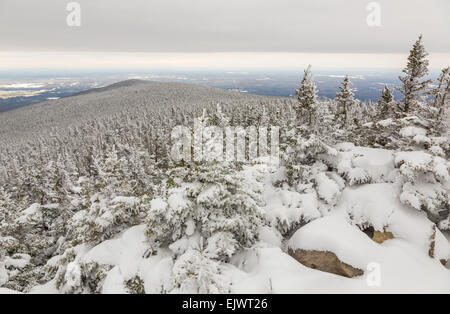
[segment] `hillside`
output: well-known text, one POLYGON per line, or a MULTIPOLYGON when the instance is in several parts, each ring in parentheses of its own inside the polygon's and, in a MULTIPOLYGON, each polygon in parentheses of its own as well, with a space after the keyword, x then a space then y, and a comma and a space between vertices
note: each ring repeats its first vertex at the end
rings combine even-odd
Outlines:
POLYGON ((189 107, 194 106, 201 107, 214 105, 218 103, 231 104, 243 103, 256 104, 262 101, 273 100, 272 97, 257 96, 253 95, 204 86, 181 83, 166 83, 138 80, 128 80, 105 87, 86 91, 75 95, 56 100, 52 100, 6 112, 0 114, 0 142, 26 138, 55 127, 64 129, 70 126, 78 125, 95 119, 109 116, 126 111, 131 112, 141 109, 168 107, 189 107))

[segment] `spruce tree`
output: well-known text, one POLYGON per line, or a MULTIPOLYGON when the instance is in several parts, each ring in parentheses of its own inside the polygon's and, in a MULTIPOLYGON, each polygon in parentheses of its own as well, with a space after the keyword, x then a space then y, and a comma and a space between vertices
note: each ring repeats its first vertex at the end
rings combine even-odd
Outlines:
POLYGON ((300 88, 296 91, 297 97, 299 104, 296 108, 297 114, 297 119, 300 120, 300 118, 306 115, 309 126, 313 123, 313 116, 315 107, 317 100, 317 91, 316 87, 311 70, 311 66, 310 64, 304 72, 304 76, 302 80, 300 88))
POLYGON ((351 113, 356 102, 354 98, 354 94, 350 88, 351 82, 347 74, 339 89, 341 90, 336 95, 335 100, 337 103, 337 118, 341 119, 345 127, 351 122, 351 113))
POLYGON ((379 108, 378 106, 378 111, 377 118, 380 119, 385 119, 391 116, 393 112, 393 107, 392 109, 394 98, 392 92, 392 91, 386 84, 384 88, 383 88, 381 97, 378 102, 379 108))
POLYGON ((420 98, 431 82, 430 80, 421 81, 421 79, 428 74, 428 68, 429 62, 426 58, 428 55, 422 43, 422 36, 421 34, 410 51, 406 68, 403 69, 404 76, 400 76, 399 78, 402 83, 399 89, 404 96, 403 102, 403 108, 404 113, 409 113, 413 108, 417 107, 420 98))
POLYGON ((448 68, 443 69, 438 79, 438 83, 436 87, 429 91, 428 95, 432 97, 430 110, 431 114, 432 123, 435 129, 441 129, 448 128, 448 126, 444 125, 447 119, 446 116, 448 113, 448 108, 450 101, 450 67, 446 67, 448 68))

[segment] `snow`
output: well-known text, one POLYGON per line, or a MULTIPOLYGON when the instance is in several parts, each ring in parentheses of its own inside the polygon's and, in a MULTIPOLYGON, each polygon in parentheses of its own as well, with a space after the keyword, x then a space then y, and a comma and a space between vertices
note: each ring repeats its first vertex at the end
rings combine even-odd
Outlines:
POLYGON ((42 213, 41 210, 41 205, 36 203, 22 211, 23 214, 16 220, 19 223, 24 223, 34 221, 32 220, 37 221, 41 220, 42 213))
POLYGON ((264 198, 266 205, 263 209, 269 219, 274 225, 278 222, 284 222, 290 225, 296 222, 304 221, 308 222, 322 215, 318 209, 319 204, 317 196, 315 193, 300 193, 276 188, 266 185, 264 194, 264 198))
POLYGON ((67 269, 64 277, 67 286, 79 286, 81 283, 81 270, 79 264, 75 262, 72 262, 67 265, 67 269))
POLYGON ((190 219, 189 218, 186 222, 186 235, 189 236, 193 235, 195 231, 196 227, 194 220, 190 219))
MULTIPOLYGON (((335 253, 341 261, 358 268, 366 270, 368 265, 375 263, 380 264, 382 277, 382 285, 377 292, 393 292, 397 291, 408 292, 419 292, 430 293, 434 291, 450 291, 450 273, 436 260, 431 259, 417 246, 403 239, 396 239, 387 241, 381 245, 375 243, 355 227, 349 224, 342 215, 334 215, 316 220, 298 231, 291 239, 288 244, 293 249, 299 248, 309 250, 329 251, 335 253), (323 230, 327 230, 326 234, 323 230)), ((359 286, 357 292, 374 292, 367 285, 364 278, 354 279, 346 279, 340 278, 338 286, 334 287, 336 293, 338 287, 343 292, 352 292, 354 287, 359 286), (354 280, 354 284, 349 282, 354 280)), ((333 289, 333 279, 331 284, 320 288, 322 292, 333 289)))
POLYGON ((217 232, 208 238, 206 250, 205 251, 208 257, 216 258, 225 257, 231 258, 236 251, 237 242, 230 233, 222 232, 217 232))
POLYGON ((136 273, 142 258, 147 250, 149 249, 149 244, 145 234, 145 225, 139 225, 126 230, 114 239, 105 241, 92 249, 79 260, 85 262, 96 262, 102 265, 109 265, 118 266, 121 274, 124 278, 129 279, 136 273))
POLYGON ((298 249, 328 252, 332 252, 336 254, 340 260, 356 268, 365 269, 368 260, 375 260, 369 255, 360 253, 362 251, 366 252, 375 250, 377 244, 372 241, 356 227, 349 224, 342 215, 334 215, 315 220, 302 228, 295 233, 288 243, 288 248, 294 250, 298 249), (322 231, 327 229, 327 233, 322 231))
POLYGON ((433 159, 431 155, 427 153, 420 151, 414 151, 410 152, 399 152, 395 154, 395 164, 398 165, 406 164, 416 169, 425 170, 426 170, 433 161, 433 159))
POLYGON ((200 249, 201 245, 200 246, 201 237, 199 233, 195 233, 190 236, 184 237, 176 241, 169 246, 169 249, 177 255, 179 255, 183 254, 186 250, 191 249, 200 249))
POLYGON ((395 124, 395 123, 392 118, 387 118, 389 119, 382 120, 377 122, 378 125, 385 127, 391 126, 391 125, 395 124))
POLYGON ((16 254, 11 258, 7 257, 4 263, 5 267, 9 268, 12 267, 17 269, 17 268, 21 269, 26 267, 30 262, 31 258, 32 257, 27 254, 16 254))
MULTIPOLYGON (((263 211, 272 222, 272 226, 261 226, 259 232, 259 242, 254 248, 234 253, 230 263, 206 263, 198 251, 202 246, 202 240, 191 220, 186 223, 186 235, 165 249, 159 249, 156 254, 145 256, 150 247, 145 235, 145 225, 132 227, 113 239, 106 241, 95 247, 81 257, 82 261, 92 261, 113 266, 107 275, 102 289, 102 293, 126 293, 125 281, 137 275, 142 278, 146 293, 160 293, 174 288, 174 278, 182 278, 182 286, 171 291, 176 292, 220 291, 229 288, 231 293, 406 293, 432 293, 450 291, 450 272, 441 265, 439 260, 450 258, 450 243, 441 232, 436 231, 435 259, 429 258, 430 241, 433 231, 433 223, 428 220, 425 214, 407 207, 400 202, 401 188, 396 182, 373 183, 346 187, 341 177, 335 173, 317 173, 317 193, 308 189, 301 193, 273 186, 273 182, 283 179, 283 171, 269 173, 265 178, 263 192, 264 205, 263 211), (341 261, 365 271, 363 276, 350 279, 308 268, 297 262, 284 251, 283 237, 275 227, 276 222, 284 221, 292 224, 302 220, 309 223, 300 228, 286 244, 288 248, 297 249, 327 251, 335 253, 341 261), (199 277, 195 280, 191 279, 182 266, 194 261, 210 270, 221 269, 221 284, 209 281, 209 277, 199 277), (395 238, 378 245, 359 229, 364 226, 373 226, 376 230, 392 232, 395 238), (367 283, 374 266, 379 265, 381 274, 381 286, 375 288, 367 283), (320 199, 337 205, 322 218, 320 199), (173 256, 180 256, 174 265, 173 256)), ((388 150, 368 149, 348 145, 339 147, 341 160, 348 160, 343 153, 350 157, 352 169, 362 169, 378 180, 389 179, 395 172, 394 153, 388 150)), ((180 209, 187 205, 182 193, 173 193, 168 203, 158 198, 151 201, 152 210, 180 209)), ((430 160, 427 154, 395 154, 396 162, 417 162, 427 164, 430 160)), ((205 251, 211 254, 224 249, 215 246, 226 240, 220 235, 216 235, 222 241, 208 241, 205 251)), ((215 186, 211 184, 200 197, 205 198, 213 197, 215 186)))
POLYGON ((281 247, 282 245, 282 236, 275 228, 271 227, 264 226, 260 228, 259 233, 259 238, 262 243, 265 243, 271 246, 277 247, 281 247))
MULTIPOLYGON (((233 293, 285 293, 289 294, 298 293, 306 294, 323 293, 375 293, 379 294, 386 293, 438 293, 444 291, 450 291, 450 281, 449 272, 436 261, 425 257, 412 246, 400 240, 393 240, 381 245, 375 244, 368 249, 364 249, 370 258, 361 258, 361 262, 366 272, 364 276, 350 279, 308 268, 297 262, 279 248, 267 248, 259 249, 254 254, 255 262, 244 270, 229 269, 226 274, 232 278, 233 293), (372 262, 371 258, 376 258, 375 262, 380 265, 381 283, 380 287, 368 285, 370 273, 366 268, 372 262)), ((347 225, 337 222, 333 226, 339 227, 339 232, 353 231, 347 225)), ((364 255, 359 252, 353 252, 353 256, 364 255)), ((363 244, 364 239, 359 237, 357 241, 363 244)), ((351 251, 351 245, 347 245, 351 251)))
POLYGON ((173 266, 173 260, 169 252, 162 250, 158 255, 154 256, 142 261, 142 263, 140 266, 139 273, 144 282, 144 286, 146 293, 153 294, 158 293, 162 293, 163 289, 171 287, 172 283, 171 278, 171 274, 173 266))
POLYGON ((165 201, 160 198, 156 198, 152 200, 150 204, 152 210, 157 211, 162 211, 166 209, 168 205, 165 201))
MULTIPOLYGON (((301 222, 309 222, 321 216, 319 209, 319 202, 318 195, 312 191, 306 191, 302 193, 288 190, 272 185, 276 182, 284 180, 286 175, 285 169, 281 167, 282 168, 274 169, 265 175, 262 193, 264 206, 262 208, 265 216, 270 221, 272 225, 283 224, 289 226, 301 222)), ((273 235, 268 236, 273 240, 273 235)))
POLYGON ((391 184, 383 183, 378 184, 371 184, 353 188, 346 188, 343 192, 340 202, 337 207, 337 210, 345 212, 351 218, 353 223, 357 225, 364 226, 368 224, 379 231, 384 231, 384 228, 389 225, 391 216, 398 207, 395 190, 391 184))
POLYGON ((213 199, 217 198, 218 193, 219 195, 220 188, 218 185, 214 184, 210 184, 205 188, 203 189, 201 193, 197 196, 197 202, 202 203, 207 202, 211 199, 213 199))
MULTIPOLYGON (((157 254, 147 255, 150 245, 145 235, 145 225, 136 226, 128 229, 112 239, 104 242, 91 249, 78 251, 77 261, 94 261, 101 264, 114 266, 108 272, 103 284, 102 293, 128 293, 124 282, 138 275, 143 281, 146 293, 160 293, 174 288, 174 278, 184 278, 183 285, 172 292, 215 292, 230 288, 232 293, 427 293, 450 292, 450 272, 442 266, 438 260, 450 257, 450 242, 438 231, 436 235, 435 260, 428 256, 429 242, 432 232, 432 225, 423 214, 405 207, 398 200, 399 189, 394 183, 380 183, 345 188, 337 207, 327 216, 321 218, 317 208, 317 198, 314 202, 314 219, 295 233, 287 243, 288 247, 294 249, 329 251, 335 253, 341 261, 363 270, 365 275, 350 279, 308 268, 299 263, 283 251, 282 237, 275 228, 266 226, 260 228, 260 242, 256 247, 238 252, 232 258, 230 263, 208 263, 198 254, 201 243, 200 235, 196 233, 189 235, 171 245, 169 249, 158 249, 157 254), (378 230, 385 228, 394 233, 395 239, 387 241, 380 245, 374 242, 357 227, 357 223, 368 222, 378 230), (213 272, 220 270, 220 282, 209 282, 210 278, 204 274, 193 281, 183 269, 192 260, 213 272), (381 287, 371 286, 368 282, 372 265, 380 265, 381 287), (174 265, 173 254, 183 256, 174 265)), ((296 212, 294 216, 299 217, 299 212, 305 213, 305 198, 306 194, 285 191, 265 186, 266 198, 272 204, 265 207, 265 211, 276 210, 278 215, 296 212)), ((56 293, 53 281, 35 288, 30 293, 56 293)), ((76 277, 78 263, 68 265, 68 279, 76 277)), ((156 198, 152 203, 152 208, 166 208, 167 204, 156 198)), ((0 293, 8 293, 12 291, 0 289, 0 293)))
POLYGON ((450 175, 449 170, 448 163, 439 158, 436 158, 434 159, 438 161, 438 163, 434 165, 433 172, 441 181, 450 181, 450 175))
POLYGON ((325 202, 329 204, 333 204, 337 203, 338 200, 340 195, 340 187, 337 182, 331 179, 324 173, 320 173, 316 176, 315 180, 317 185, 317 192, 320 198, 324 200, 325 202))
MULTIPOLYGON (((265 211, 269 217, 293 221, 305 216, 311 221, 298 230, 287 243, 287 247, 294 249, 329 251, 335 253, 341 261, 363 270, 365 275, 350 279, 308 268, 299 263, 283 251, 282 235, 273 227, 265 226, 260 228, 260 243, 254 248, 236 252, 229 263, 209 263, 198 253, 203 241, 191 225, 189 234, 174 243, 167 249, 158 249, 157 253, 147 256, 150 245, 145 235, 145 225, 131 227, 111 240, 104 242, 85 253, 81 251, 79 261, 93 261, 114 267, 107 273, 101 293, 128 293, 124 282, 138 275, 143 281, 146 293, 160 293, 174 288, 174 277, 184 284, 172 292, 211 292, 229 288, 231 293, 423 293, 450 292, 450 272, 441 265, 439 259, 450 258, 450 243, 440 231, 436 232, 435 260, 428 256, 433 225, 424 214, 406 207, 399 202, 400 188, 394 183, 377 183, 345 188, 335 209, 324 218, 318 210, 319 202, 315 193, 299 193, 276 188, 271 183, 273 179, 269 174, 264 187, 265 211), (191 260, 214 272, 220 269, 220 284, 204 274, 193 281, 183 269, 191 260), (377 231, 386 229, 394 234, 395 238, 380 245, 373 241, 358 228, 360 224, 371 224, 377 231), (368 284, 374 265, 380 267, 381 286, 372 286, 368 284), (175 265, 172 258, 176 255, 181 256, 175 265)), ((169 205, 160 199, 154 199, 151 205, 153 210, 165 209, 169 205)), ((39 291, 52 291, 50 285, 39 291)), ((205 251, 215 251, 210 247, 205 251)), ((385 159, 379 163, 387 164, 385 159)), ((178 201, 173 200, 175 207, 178 201)))
POLYGON ((31 294, 58 294, 60 293, 58 289, 56 288, 56 284, 55 280, 51 280, 45 284, 34 287, 28 292, 31 294))
POLYGON ((387 180, 391 180, 395 168, 393 151, 381 149, 362 147, 358 147, 351 143, 342 143, 335 146, 340 151, 335 159, 328 156, 320 156, 324 161, 336 168, 338 173, 346 179, 350 185, 363 184, 373 182, 383 182, 387 180))
POLYGON ((126 204, 132 206, 134 206, 139 200, 139 198, 135 197, 129 197, 121 196, 117 196, 112 201, 111 200, 112 204, 117 204, 121 203, 126 204))
POLYGON ((59 204, 57 203, 51 203, 53 204, 48 204, 42 205, 42 208, 47 209, 57 209, 59 208, 59 204))
POLYGON ((420 211, 425 208, 430 212, 438 214, 438 209, 444 204, 448 202, 448 192, 440 186, 434 183, 418 182, 414 184, 410 182, 404 183, 402 195, 401 193, 400 198, 403 204, 407 204, 416 209, 420 211))
POLYGON ((80 194, 82 192, 82 188, 78 186, 71 186, 70 188, 73 193, 80 194))
POLYGON ((19 294, 21 293, 10 289, 0 287, 0 295, 13 294, 19 294))
POLYGON ((7 283, 9 279, 9 275, 5 267, 5 263, 4 262, 0 262, 0 287, 6 283, 7 283))
POLYGON ((433 231, 433 223, 428 220, 425 213, 407 207, 400 203, 399 196, 400 192, 398 187, 394 184, 390 183, 380 183, 378 184, 370 184, 355 188, 346 188, 343 192, 341 200, 336 210, 343 215, 355 225, 363 227, 373 226, 375 230, 392 232, 395 238, 402 239, 414 244, 426 254, 428 253, 430 246, 430 241, 433 231))
POLYGON ((345 174, 354 180, 367 182, 372 181, 379 182, 389 178, 394 168, 393 151, 374 148, 360 147, 346 144, 348 145, 338 145, 338 147, 341 151, 339 154, 338 159, 335 165, 339 173, 345 174))
POLYGON ((400 131, 400 135, 404 137, 409 137, 413 138, 416 136, 426 136, 427 132, 426 129, 412 126, 408 126, 406 127, 401 129, 400 131))
POLYGON ((171 209, 177 211, 181 211, 188 206, 188 203, 184 196, 183 190, 181 189, 174 189, 172 190, 177 191, 177 193, 173 193, 169 196, 168 200, 168 204, 171 209))
POLYGON ((450 259, 450 248, 449 241, 443 233, 438 230, 436 231, 435 244, 435 258, 438 260, 442 260, 449 261, 450 259))
MULTIPOLYGON (((437 212, 444 204, 448 204, 449 169, 447 160, 422 151, 398 152, 382 149, 359 147, 351 143, 336 144, 336 154, 323 156, 312 168, 311 182, 292 188, 280 183, 286 179, 286 169, 273 167, 267 164, 256 164, 243 168, 243 179, 253 192, 261 196, 262 201, 258 206, 268 223, 258 226, 258 240, 252 247, 238 248, 236 241, 228 232, 217 231, 205 238, 192 218, 184 221, 184 234, 164 247, 157 247, 147 236, 147 225, 135 225, 96 245, 85 244, 74 247, 75 259, 68 261, 64 272, 65 287, 75 287, 80 285, 83 264, 92 262, 108 266, 100 291, 105 294, 130 293, 126 281, 137 277, 142 281, 146 293, 396 293, 450 293, 450 270, 441 265, 441 260, 450 260, 450 236, 436 229, 423 208, 437 212), (351 279, 308 268, 297 261, 288 254, 288 249, 296 249, 332 252, 343 262, 364 271, 364 275, 351 279), (372 226, 376 231, 393 233, 394 238, 378 245, 361 230, 372 226), (380 286, 369 285, 375 270, 380 270, 380 286), (429 256, 434 231, 435 235, 434 258, 429 256), (409 175, 416 178, 412 182, 409 175)), ((190 204, 186 197, 186 187, 169 189, 168 198, 154 198, 150 203, 150 211, 163 212, 170 210, 176 212, 185 210, 190 204)), ((6 283, 10 275, 10 268, 21 269, 30 265, 31 257, 25 254, 16 254, 0 259, 0 285, 6 283)), ((41 217, 43 209, 57 208, 56 204, 34 204, 22 211, 16 222, 29 223, 41 217)), ((220 185, 210 184, 203 187, 196 200, 201 203, 216 200, 220 185)), ((65 288, 57 289, 55 279, 33 288, 29 293, 62 293, 65 288)), ((139 201, 137 197, 116 196, 111 199, 112 204, 136 205, 139 201)), ((421 128, 403 128, 405 136, 416 137, 424 133, 421 128)), ((106 210, 96 222, 108 225, 114 217, 106 210)), ((71 222, 81 222, 89 212, 81 210, 72 215, 71 222)), ((49 259, 47 266, 58 267, 64 258, 60 255, 49 259)), ((15 292, 0 288, 0 294, 15 292)), ((91 200, 98 200, 100 195, 93 195, 91 200)))
POLYGON ((125 294, 128 292, 127 291, 124 285, 125 278, 124 277, 119 266, 114 266, 108 273, 103 284, 102 290, 102 294, 125 294))
POLYGON ((391 174, 394 170, 394 166, 393 157, 392 151, 380 149, 368 148, 360 147, 356 147, 353 151, 356 156, 353 160, 353 165, 360 168, 364 169, 370 175, 373 180, 378 181, 382 179, 388 179, 391 174))

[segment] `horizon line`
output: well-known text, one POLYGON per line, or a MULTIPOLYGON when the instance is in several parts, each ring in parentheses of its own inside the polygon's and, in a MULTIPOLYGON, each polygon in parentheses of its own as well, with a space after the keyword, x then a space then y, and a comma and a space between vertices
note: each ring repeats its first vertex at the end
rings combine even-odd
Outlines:
MULTIPOLYGON (((2 52, 0 54, 0 71, 22 70, 48 70, 55 69, 86 70, 90 69, 117 70, 157 69, 172 70, 194 69, 203 70, 230 70, 243 69, 252 70, 263 69, 267 70, 304 69, 310 64, 316 69, 400 69, 406 66, 408 52, 404 53, 315 53, 293 52, 213 52, 191 53, 176 53, 172 52, 164 53, 130 52, 89 52, 37 51, 31 52, 15 51, 2 52)), ((428 57, 430 64, 429 69, 440 69, 449 66, 450 53, 430 53, 428 57)))

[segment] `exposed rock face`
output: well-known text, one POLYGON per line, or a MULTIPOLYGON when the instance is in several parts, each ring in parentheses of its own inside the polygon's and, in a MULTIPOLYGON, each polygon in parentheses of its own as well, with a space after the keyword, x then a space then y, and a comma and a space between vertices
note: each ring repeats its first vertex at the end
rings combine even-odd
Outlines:
POLYGON ((389 240, 394 239, 394 237, 393 233, 385 231, 384 232, 376 231, 375 230, 372 240, 379 244, 381 244, 386 241, 389 240))
POLYGON ((435 258, 435 254, 436 238, 436 226, 433 226, 433 232, 431 237, 430 240, 429 256, 432 258, 435 258))
MULTIPOLYGON (((433 232, 431 238, 430 236, 430 241, 429 256, 434 259, 435 258, 436 258, 435 254, 436 246, 436 235, 437 229, 435 225, 433 227, 433 232)), ((442 265, 447 267, 449 265, 447 265, 449 261, 445 259, 440 259, 440 261, 442 265)))
POLYGON ((376 230, 372 227, 370 227, 363 230, 361 230, 375 242, 379 244, 381 244, 384 242, 395 238, 392 232, 384 231, 380 231, 376 230))
POLYGON ((289 249, 288 253, 299 262, 305 266, 314 269, 350 278, 361 276, 365 273, 360 269, 355 268, 339 260, 339 259, 335 254, 331 252, 317 251, 311 251, 298 249, 296 250, 289 249))

